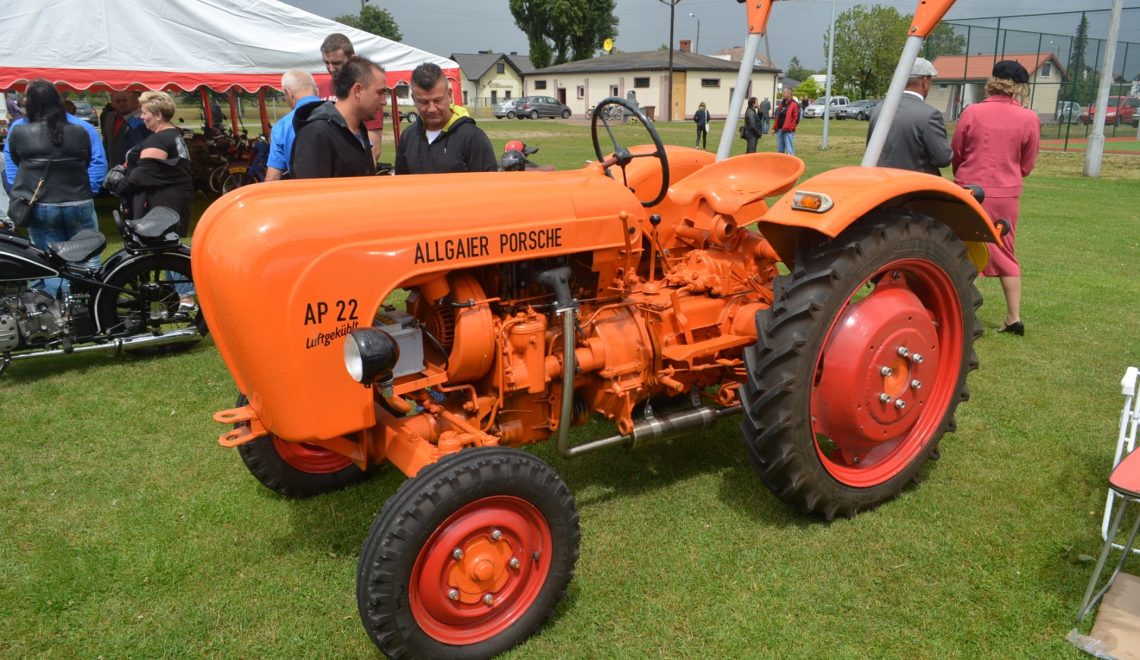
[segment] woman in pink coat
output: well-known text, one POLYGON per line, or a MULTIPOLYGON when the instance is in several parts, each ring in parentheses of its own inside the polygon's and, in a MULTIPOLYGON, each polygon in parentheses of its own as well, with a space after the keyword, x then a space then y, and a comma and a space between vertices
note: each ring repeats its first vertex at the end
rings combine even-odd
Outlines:
POLYGON ((1035 164, 1039 146, 1040 122, 1036 113, 1023 107, 1020 100, 1027 97, 1028 71, 1016 61, 1004 60, 995 64, 992 75, 986 86, 987 97, 984 101, 968 106, 961 115, 951 143, 954 154, 952 164, 956 184, 978 184, 986 191, 983 206, 992 219, 1006 219, 1010 228, 999 244, 988 244, 990 260, 982 275, 999 277, 1008 308, 1003 326, 998 331, 1024 336, 1024 324, 1020 318, 1021 270, 1014 252, 1014 246, 1023 178, 1029 175, 1035 164))

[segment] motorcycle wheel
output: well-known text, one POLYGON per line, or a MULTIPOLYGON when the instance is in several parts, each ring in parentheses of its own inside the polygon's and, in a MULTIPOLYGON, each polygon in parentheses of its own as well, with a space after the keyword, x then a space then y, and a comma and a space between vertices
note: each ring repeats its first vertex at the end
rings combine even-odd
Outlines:
POLYGON ((104 276, 107 288, 100 288, 96 293, 93 305, 100 333, 108 337, 126 337, 140 335, 159 335, 195 327, 200 336, 183 342, 154 346, 127 349, 129 353, 156 354, 186 350, 209 332, 194 293, 189 254, 175 253, 146 255, 120 264, 104 276), (182 305, 182 295, 193 299, 193 305, 182 305))
POLYGON ((248 168, 241 166, 230 168, 222 183, 221 190, 222 194, 226 194, 253 181, 249 175, 248 168))
MULTIPOLYGON (((266 487, 287 498, 300 499, 334 491, 367 480, 375 472, 362 470, 349 458, 319 446, 306 443, 287 442, 271 434, 267 434, 237 447, 243 462, 252 475, 266 487)), ((245 395, 239 395, 235 408, 247 405, 248 401, 245 395)))
POLYGON ((363 625, 378 648, 390 657, 486 658, 508 650, 529 637, 544 624, 566 592, 579 552, 579 520, 571 492, 553 469, 531 454, 511 448, 475 448, 448 455, 404 483, 382 508, 362 546, 357 574, 357 605, 363 625))
POLYGON ((956 405, 968 399, 967 374, 979 364, 972 345, 983 330, 975 314, 982 301, 974 283, 977 273, 962 242, 944 223, 916 213, 887 211, 864 219, 832 240, 797 252, 793 273, 776 278, 773 307, 757 313, 758 342, 744 352, 749 378, 742 390, 745 413, 741 426, 755 471, 778 498, 801 511, 830 520, 838 516, 849 517, 891 499, 917 478, 924 463, 934 454, 944 433, 954 431, 956 405))

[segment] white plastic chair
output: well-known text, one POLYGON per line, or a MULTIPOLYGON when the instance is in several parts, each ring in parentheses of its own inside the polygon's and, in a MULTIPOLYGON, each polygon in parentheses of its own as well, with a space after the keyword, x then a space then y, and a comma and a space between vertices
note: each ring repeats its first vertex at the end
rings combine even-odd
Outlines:
MULTIPOLYGON (((1120 419, 1118 438, 1113 463, 1114 469, 1121 460, 1135 449, 1138 430, 1140 426, 1140 397, 1136 397, 1140 375, 1140 370, 1136 367, 1128 367, 1121 381, 1121 390, 1125 400, 1120 419)), ((1119 496, 1117 492, 1109 487, 1104 511, 1101 531, 1103 540, 1108 541, 1108 534, 1113 510, 1119 496)), ((1122 549, 1121 544, 1113 543, 1113 548, 1122 549)), ((1132 553, 1140 553, 1140 548, 1132 548, 1132 553)))

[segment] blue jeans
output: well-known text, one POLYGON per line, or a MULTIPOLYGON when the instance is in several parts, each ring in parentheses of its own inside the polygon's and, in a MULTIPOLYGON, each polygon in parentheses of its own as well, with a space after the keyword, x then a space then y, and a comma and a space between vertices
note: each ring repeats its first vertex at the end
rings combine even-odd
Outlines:
POLYGON ((777 131, 776 135, 777 143, 777 151, 780 153, 784 153, 795 156, 794 143, 795 131, 777 131))
MULTIPOLYGON (((35 246, 46 251, 50 244, 68 240, 82 229, 98 230, 98 222, 93 199, 80 204, 61 206, 37 204, 35 210, 35 218, 28 228, 29 238, 35 246)), ((67 281, 58 278, 47 278, 32 285, 58 297, 69 292, 67 281)), ((91 268, 98 268, 100 261, 97 254, 84 264, 91 268)))

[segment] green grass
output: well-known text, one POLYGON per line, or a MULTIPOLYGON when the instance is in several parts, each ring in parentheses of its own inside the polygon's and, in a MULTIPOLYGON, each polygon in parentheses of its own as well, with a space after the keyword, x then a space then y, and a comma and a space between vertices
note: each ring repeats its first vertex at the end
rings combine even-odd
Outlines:
MULTIPOLYGON (((960 408, 958 432, 943 439, 942 459, 925 467, 923 483, 877 510, 829 525, 795 515, 766 490, 751 471, 734 419, 708 433, 633 452, 613 449, 570 461, 556 457, 549 443, 533 449, 562 475, 577 498, 583 533, 578 573, 550 625, 509 657, 1082 657, 1064 641, 1099 547, 1099 524, 1121 401, 1118 383, 1126 365, 1140 364, 1140 281, 1136 276, 1140 235, 1135 209, 1137 160, 1124 156, 1106 156, 1103 180, 1082 179, 1077 154, 1043 153, 1038 171, 1027 180, 1019 236, 1028 336, 1021 340, 992 334, 1004 311, 996 281, 980 280, 986 335, 976 344, 982 367, 970 377, 972 400, 960 408)), ((15 363, 0 386, 0 657, 369 657, 376 653, 357 619, 354 588, 357 553, 374 515, 403 479, 391 468, 363 486, 305 501, 287 501, 265 490, 247 473, 235 451, 219 448, 211 412, 233 405, 235 387, 209 340, 185 354, 155 358, 83 355, 15 363)), ((592 156, 584 126, 551 121, 481 121, 497 149, 514 137, 543 148, 534 160, 567 169, 592 156)), ((818 151, 820 123, 806 122, 796 144, 811 173, 859 161, 865 122, 835 122, 830 151, 818 151)), ((690 122, 661 127, 667 143, 690 144, 690 122)), ((640 142, 636 128, 621 132, 640 142)))

